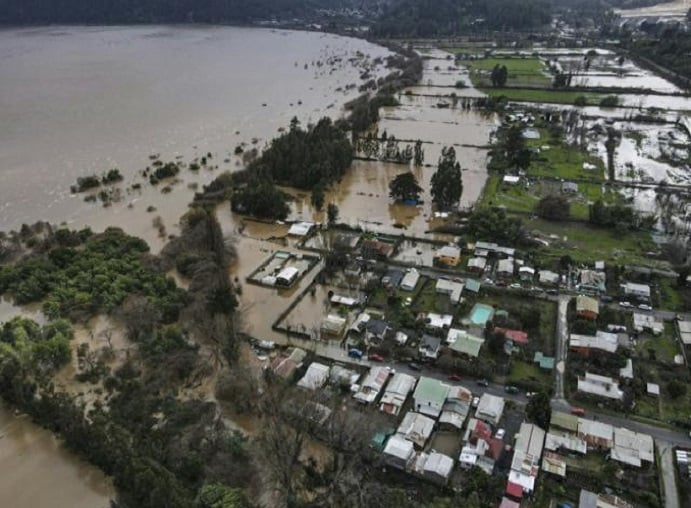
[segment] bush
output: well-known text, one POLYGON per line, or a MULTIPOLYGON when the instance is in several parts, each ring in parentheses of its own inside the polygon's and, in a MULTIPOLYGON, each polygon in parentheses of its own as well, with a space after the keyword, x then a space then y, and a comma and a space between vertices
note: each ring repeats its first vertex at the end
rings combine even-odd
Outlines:
POLYGON ((602 108, 613 108, 618 106, 619 104, 619 100, 617 96, 613 95, 609 95, 609 96, 604 97, 600 102, 599 106, 602 108))
POLYGON ((583 107, 587 105, 587 101, 586 97, 581 95, 581 96, 576 97, 576 98, 574 101, 574 105, 578 107, 583 107))
POLYGON ((676 379, 674 379, 667 384, 667 391, 670 397, 674 399, 677 399, 681 397, 686 395, 687 391, 687 386, 682 382, 676 379))

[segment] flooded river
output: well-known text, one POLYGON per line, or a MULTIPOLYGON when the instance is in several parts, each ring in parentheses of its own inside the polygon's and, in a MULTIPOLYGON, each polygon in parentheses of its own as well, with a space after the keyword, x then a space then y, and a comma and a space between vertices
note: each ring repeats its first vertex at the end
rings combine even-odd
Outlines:
MULTIPOLYGON (((342 104, 356 95, 362 72, 369 68, 375 78, 388 72, 380 58, 389 54, 388 50, 359 40, 314 33, 219 27, 133 27, 56 27, 0 30, 0 114, 4 120, 0 135, 0 231, 41 220, 100 229, 113 224, 147 240, 155 252, 164 244, 151 220, 160 215, 170 235, 191 199, 194 185, 211 181, 220 170, 239 168, 240 161, 233 151, 239 145, 261 147, 295 116, 304 124, 326 115, 340 117, 342 104), (83 196, 69 193, 78 176, 98 174, 116 166, 125 177, 122 201, 107 208, 83 202, 83 196), (150 155, 159 153, 162 160, 189 160, 212 153, 212 168, 193 173, 185 168, 168 195, 148 185, 138 172, 151 163, 150 155), (143 191, 126 191, 132 183, 141 183, 143 191)), ((52 435, 0 405, 0 507, 98 508, 107 504, 114 491, 107 477, 62 449, 52 435)), ((244 301, 249 329, 254 321, 260 335, 272 322, 253 301, 268 295, 250 287, 244 301)), ((239 252, 250 257, 242 265, 253 263, 263 247, 248 242, 239 252)), ((0 300, 0 322, 21 311, 7 302, 0 300)), ((30 317, 41 317, 38 309, 21 310, 30 317)), ((285 301, 277 298, 277 310, 285 301)), ((233 232, 238 223, 231 218, 233 232)))

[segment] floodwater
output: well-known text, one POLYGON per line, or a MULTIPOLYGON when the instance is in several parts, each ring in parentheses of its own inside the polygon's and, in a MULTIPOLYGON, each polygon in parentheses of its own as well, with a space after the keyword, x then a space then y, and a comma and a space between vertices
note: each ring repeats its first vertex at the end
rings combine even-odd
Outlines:
POLYGON ((152 224, 153 217, 161 216, 170 235, 194 192, 186 184, 196 182, 202 184, 211 180, 217 171, 202 169, 199 174, 184 169, 169 195, 151 187, 137 173, 151 163, 150 154, 160 154, 162 161, 181 157, 184 162, 211 152, 219 170, 238 168, 239 159, 232 153, 238 144, 261 147, 295 116, 304 123, 342 114, 340 105, 357 95, 357 89, 346 90, 347 85, 362 83, 360 72, 372 67, 374 78, 389 72, 373 59, 390 54, 386 49, 355 39, 317 33, 214 27, 50 27, 0 30, 0 111, 5 127, 0 131, 0 229, 13 229, 36 220, 65 221, 75 226, 89 224, 99 230, 115 224, 161 248, 165 238, 160 238, 152 224), (83 196, 70 194, 70 187, 80 177, 118 167, 126 178, 122 203, 106 208, 83 202, 83 196), (143 193, 124 191, 125 185, 143 183, 143 193), (155 206, 156 212, 146 213, 147 206, 155 206))
MULTIPOLYGON (((220 27, 55 27, 0 30, 0 114, 4 120, 0 135, 0 230, 17 229, 21 224, 44 220, 100 230, 113 224, 147 240, 155 252, 167 241, 152 223, 160 216, 168 234, 177 233, 177 223, 192 198, 193 186, 210 182, 220 170, 239 168, 240 158, 232 153, 237 145, 262 147, 296 116, 304 125, 325 115, 342 116, 342 104, 356 95, 363 70, 370 70, 375 79, 389 72, 377 58, 389 55, 388 50, 360 40, 315 33, 220 27), (120 186, 123 199, 107 208, 84 202, 82 195, 72 195, 69 190, 79 176, 101 173, 117 166, 126 179, 120 186), (149 185, 139 172, 152 163, 151 154, 160 154, 160 160, 189 162, 211 152, 209 165, 196 173, 184 168, 168 193, 149 185), (142 183, 142 191, 132 191, 131 184, 142 183)), ((114 491, 107 478, 60 447, 51 434, 0 407, 0 506, 73 508, 106 506, 114 491)), ((243 284, 247 328, 271 339, 271 321, 299 288, 282 292, 277 299, 265 289, 243 284)), ((268 241, 239 242, 238 272, 244 278, 275 245, 268 241)), ((93 323, 94 340, 87 330, 78 330, 79 340, 100 344, 99 332, 107 323, 93 323)), ((275 228, 247 224, 247 234, 268 238, 275 236, 275 228)), ((0 321, 25 312, 4 300, 0 302, 0 321)), ((225 222, 226 231, 237 232, 241 223, 234 219, 225 222)), ((29 309, 29 317, 42 318, 39 309, 29 309)), ((66 369, 66 376, 76 368, 74 364, 66 369)), ((122 351, 117 342, 116 357, 122 351)), ((302 284, 309 284, 310 274, 302 284)))
POLYGON ((96 468, 84 462, 65 449, 52 433, 33 424, 26 415, 13 415, 11 410, 0 405, 0 506, 16 508, 54 507, 77 508, 107 508, 114 493, 112 482, 96 468))
POLYGON ((624 18, 649 17, 656 17, 677 18, 684 19, 689 8, 688 4, 686 0, 676 0, 676 1, 643 7, 632 9, 614 9, 614 12, 624 18))

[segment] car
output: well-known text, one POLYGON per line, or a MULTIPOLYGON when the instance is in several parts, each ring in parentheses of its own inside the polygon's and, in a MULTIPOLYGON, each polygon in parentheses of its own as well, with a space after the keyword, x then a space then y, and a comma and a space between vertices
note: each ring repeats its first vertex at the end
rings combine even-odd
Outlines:
POLYGON ((545 292, 549 295, 557 295, 558 293, 559 292, 555 289, 550 289, 545 292))
POLYGON ((383 362, 385 361, 384 357, 378 354, 374 353, 369 355, 368 356, 368 360, 374 362, 383 362))
POLYGON ((626 301, 620 301, 619 304, 620 307, 628 308, 632 307, 632 304, 630 302, 626 301))
POLYGON ((505 429, 501 428, 497 430, 495 434, 495 438, 500 440, 504 437, 506 432, 505 429))
POLYGON ((416 371, 421 371, 422 369, 422 365, 418 363, 414 362, 410 362, 408 365, 409 368, 416 371))
POLYGON ((585 411, 583 408, 577 407, 571 407, 570 409, 570 413, 577 416, 584 417, 585 415, 585 411))
POLYGON ((461 381, 461 376, 458 374, 453 374, 449 376, 448 379, 454 381, 461 381))
POLYGON ((489 382, 485 379, 481 379, 477 380, 477 386, 487 387, 489 386, 489 382))
POLYGON ((650 305, 646 304, 642 304, 638 305, 638 308, 645 311, 652 311, 653 309, 650 305))
POLYGON ((363 355, 363 351, 360 350, 355 348, 349 349, 348 356, 352 358, 361 359, 363 355))
POLYGON ((517 283, 514 283, 510 284, 509 288, 514 289, 520 289, 522 287, 521 284, 517 283))
POLYGON ((411 306, 412 304, 412 299, 411 297, 407 297, 404 302, 404 305, 407 306, 411 306))
POLYGON ((477 397, 474 397, 471 404, 473 408, 476 408, 479 404, 480 398, 476 396, 477 397))
POLYGON ((519 393, 519 389, 515 386, 511 385, 506 385, 504 388, 505 392, 511 394, 515 394, 519 393))
POLYGON ((609 303, 613 301, 613 297, 607 295, 604 295, 600 296, 600 301, 603 303, 609 303))
POLYGON ((526 398, 530 399, 531 398, 537 394, 537 392, 526 392, 526 398))

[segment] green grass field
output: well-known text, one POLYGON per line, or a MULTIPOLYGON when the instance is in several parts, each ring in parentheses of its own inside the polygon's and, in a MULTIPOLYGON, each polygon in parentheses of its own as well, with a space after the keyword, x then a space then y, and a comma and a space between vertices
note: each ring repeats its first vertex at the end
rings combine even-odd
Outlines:
POLYGON ((540 149, 540 153, 533 156, 531 165, 528 170, 529 176, 542 177, 553 177, 565 179, 589 179, 604 180, 605 174, 604 163, 600 158, 578 148, 564 143, 556 145, 548 143, 549 135, 546 129, 540 129, 541 138, 537 140, 532 140, 528 143, 531 147, 540 149), (584 163, 595 165, 597 169, 584 169, 584 163))
MULTIPOLYGON (((581 92, 573 91, 545 89, 543 90, 515 88, 492 88, 482 87, 480 90, 492 97, 499 97, 503 96, 512 101, 560 104, 567 104, 572 105, 578 96, 584 96, 586 99, 586 105, 599 105, 600 100, 605 96, 601 94, 585 94, 581 92)), ((508 84, 512 84, 509 80, 508 84)))

